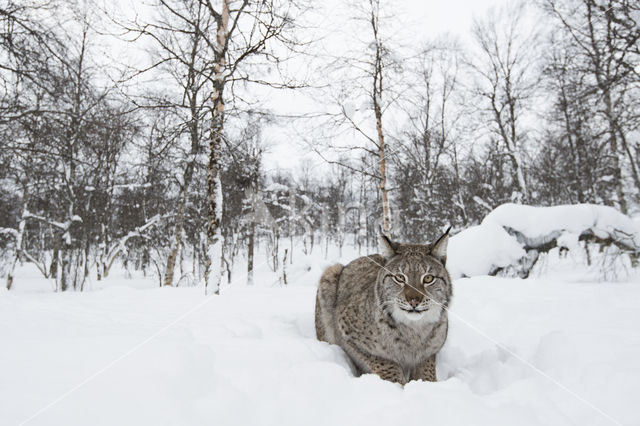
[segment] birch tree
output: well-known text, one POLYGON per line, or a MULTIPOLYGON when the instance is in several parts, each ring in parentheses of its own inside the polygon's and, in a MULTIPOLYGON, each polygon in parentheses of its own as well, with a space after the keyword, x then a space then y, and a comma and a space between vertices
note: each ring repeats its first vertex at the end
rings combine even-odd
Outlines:
POLYGON ((527 203, 530 199, 530 192, 527 184, 526 171, 526 145, 528 136, 524 117, 531 109, 538 78, 535 47, 537 34, 526 26, 525 3, 517 3, 497 10, 493 10, 483 19, 474 21, 472 33, 477 46, 477 53, 470 62, 471 70, 475 80, 473 88, 474 94, 482 100, 480 107, 481 115, 490 123, 489 128, 491 136, 501 142, 503 152, 509 160, 511 177, 515 192, 513 196, 514 200, 527 203))
POLYGON ((149 22, 129 22, 126 29, 137 37, 144 36, 152 40, 151 51, 152 63, 145 68, 146 73, 151 72, 171 85, 160 90, 154 89, 140 97, 139 104, 149 110, 163 111, 166 125, 165 129, 167 142, 174 157, 173 161, 179 165, 172 172, 178 185, 172 235, 164 267, 163 286, 173 286, 178 252, 186 245, 184 231, 190 192, 203 161, 200 157, 205 153, 206 116, 210 110, 209 101, 212 95, 213 65, 212 56, 215 52, 207 43, 207 35, 216 30, 216 22, 204 3, 199 1, 159 1, 154 10, 156 14, 155 19, 149 22))
POLYGON ((382 102, 385 86, 383 68, 383 57, 386 47, 383 42, 380 32, 380 4, 379 0, 369 0, 370 9, 371 29, 373 37, 373 44, 374 50, 373 57, 372 90, 371 94, 376 125, 377 143, 380 173, 380 184, 379 186, 382 200, 383 218, 383 230, 388 235, 390 234, 391 222, 391 216, 389 202, 387 182, 387 166, 385 137, 383 129, 383 107, 382 102))
MULTIPOLYGON (((266 84, 277 87, 291 87, 291 83, 278 78, 265 78, 263 64, 279 64, 286 51, 300 45, 292 33, 294 19, 304 10, 298 2, 283 0, 254 1, 248 0, 222 0, 218 2, 211 0, 158 0, 157 6, 171 15, 173 21, 179 22, 184 34, 191 38, 193 49, 199 50, 197 67, 192 67, 193 77, 200 84, 207 85, 208 99, 206 105, 208 125, 208 158, 206 162, 207 212, 206 238, 207 244, 204 278, 206 290, 211 286, 214 294, 219 294, 220 274, 212 272, 221 261, 223 244, 222 223, 223 202, 221 178, 222 162, 222 147, 225 142, 225 122, 229 111, 228 102, 233 109, 239 106, 238 99, 234 92, 242 86, 246 88, 253 84, 266 84), (196 43, 203 47, 197 48, 196 43)), ((143 28, 166 51, 166 47, 157 33, 165 28, 161 22, 143 28)), ((190 50, 180 52, 170 51, 169 60, 181 61, 188 67, 190 50)))
POLYGON ((447 221, 453 225, 463 224, 468 220, 460 173, 459 145, 466 135, 462 124, 468 117, 463 107, 462 87, 459 81, 462 56, 460 46, 453 40, 440 39, 426 46, 415 59, 415 65, 411 70, 411 85, 407 90, 402 103, 407 117, 407 125, 395 142, 399 152, 394 158, 394 185, 397 189, 395 199, 398 207, 402 212, 401 220, 407 238, 414 238, 416 229, 423 235, 430 235, 437 232, 447 221))
MULTIPOLYGON (((2 124, 13 135, 4 147, 14 153, 15 181, 21 189, 22 210, 17 228, 16 241, 16 257, 29 257, 29 252, 25 246, 27 229, 32 228, 48 228, 52 237, 54 259, 49 269, 40 268, 44 275, 54 277, 59 290, 81 287, 88 271, 92 226, 87 214, 92 211, 93 188, 90 184, 90 176, 103 169, 93 161, 96 147, 105 143, 101 129, 107 129, 106 122, 117 128, 113 120, 104 118, 112 111, 108 98, 109 90, 96 84, 96 63, 91 56, 91 40, 94 34, 89 23, 92 18, 87 8, 66 5, 60 2, 36 2, 18 6, 12 2, 0 9, 8 24, 9 31, 3 34, 1 47, 8 60, 2 68, 2 78, 7 84, 2 87, 13 90, 14 103, 4 96, 2 124)), ((40 266, 40 260, 30 257, 31 261, 40 266)), ((45 247, 51 242, 48 238, 41 244, 45 247)))
POLYGON ((337 151, 342 160, 333 160, 327 156, 325 147, 314 147, 315 151, 328 162, 375 179, 377 188, 381 199, 381 226, 384 233, 389 233, 392 225, 391 220, 392 215, 390 201, 388 179, 389 150, 386 117, 400 95, 396 90, 402 69, 397 55, 390 25, 392 18, 382 0, 355 0, 348 4, 354 16, 352 20, 354 27, 353 32, 345 35, 349 39, 355 39, 357 43, 348 45, 348 49, 334 62, 335 71, 328 85, 331 89, 334 112, 329 113, 329 119, 325 126, 338 129, 338 134, 329 135, 330 143, 329 150, 337 151), (359 167, 363 162, 353 161, 363 155, 376 159, 376 167, 359 167), (336 140, 345 139, 350 132, 354 142, 347 144, 336 143, 336 140))
POLYGON ((200 0, 204 1, 210 14, 214 17, 217 27, 215 35, 213 62, 213 92, 211 98, 211 128, 209 138, 209 157, 207 169, 208 206, 207 239, 208 247, 205 270, 205 289, 211 283, 215 294, 219 294, 220 275, 216 274, 211 280, 211 272, 214 261, 221 259, 223 246, 221 226, 223 207, 221 176, 222 148, 225 125, 227 88, 231 90, 229 97, 234 102, 234 89, 236 82, 266 84, 278 87, 296 87, 290 82, 269 81, 257 72, 253 60, 258 57, 273 63, 279 62, 282 58, 282 53, 277 53, 277 48, 288 50, 294 49, 300 45, 291 32, 295 18, 303 12, 302 3, 286 0, 251 1, 247 0, 221 0, 221 6, 215 6, 211 0, 200 0))
POLYGON ((548 56, 545 72, 545 86, 554 103, 548 114, 544 145, 536 157, 536 164, 533 170, 539 182, 536 184, 538 193, 551 204, 568 203, 603 203, 607 200, 617 199, 616 192, 616 183, 606 178, 611 174, 611 156, 607 155, 607 142, 603 139, 597 117, 598 101, 594 96, 583 96, 583 86, 584 76, 576 59, 576 54, 565 34, 554 32, 549 41, 548 56))
POLYGON ((569 46, 574 54, 572 59, 577 65, 580 74, 583 78, 578 95, 578 99, 595 98, 600 106, 595 110, 604 124, 603 128, 607 135, 611 159, 612 177, 616 192, 617 203, 623 214, 628 212, 628 203, 625 191, 625 178, 629 179, 635 187, 635 194, 640 190, 640 163, 638 157, 640 150, 640 143, 633 135, 634 130, 640 125, 639 102, 640 75, 638 71, 638 64, 640 60, 640 25, 639 21, 640 7, 636 2, 624 0, 547 0, 545 4, 547 10, 560 26, 570 42, 569 46))

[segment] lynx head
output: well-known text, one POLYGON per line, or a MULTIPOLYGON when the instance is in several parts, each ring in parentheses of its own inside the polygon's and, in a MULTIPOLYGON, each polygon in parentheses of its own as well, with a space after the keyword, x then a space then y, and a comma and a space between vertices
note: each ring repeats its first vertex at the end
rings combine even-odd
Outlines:
POLYGON ((440 319, 442 312, 448 305, 452 292, 451 280, 445 266, 449 229, 433 243, 426 245, 398 244, 392 241, 386 236, 381 234, 382 255, 386 258, 386 262, 379 272, 376 287, 378 301, 383 310, 389 313, 398 321, 405 323, 417 324, 421 322, 436 322, 440 319))

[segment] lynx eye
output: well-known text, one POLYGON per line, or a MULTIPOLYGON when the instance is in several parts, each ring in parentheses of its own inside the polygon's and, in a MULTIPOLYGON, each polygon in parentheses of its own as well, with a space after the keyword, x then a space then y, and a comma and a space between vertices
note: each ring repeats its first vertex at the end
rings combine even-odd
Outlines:
POLYGON ((425 284, 431 284, 435 279, 435 277, 433 275, 429 274, 425 276, 424 275, 423 282, 425 284))
POLYGON ((402 274, 395 274, 393 277, 393 278, 397 283, 404 284, 406 281, 405 276, 402 274))

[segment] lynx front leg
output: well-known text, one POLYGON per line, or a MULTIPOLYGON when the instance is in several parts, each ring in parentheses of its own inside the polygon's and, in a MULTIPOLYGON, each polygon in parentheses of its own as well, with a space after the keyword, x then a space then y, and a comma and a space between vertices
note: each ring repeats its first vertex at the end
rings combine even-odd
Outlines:
POLYGON ((406 384, 406 381, 404 373, 401 367, 397 364, 391 361, 390 361, 377 358, 371 362, 372 369, 371 367, 372 372, 376 374, 384 380, 399 383, 403 385, 406 384))
POLYGON ((410 380, 417 380, 430 381, 434 382, 437 381, 436 376, 436 365, 435 354, 434 354, 421 364, 415 368, 411 375, 410 380))
POLYGON ((406 383, 405 375, 400 365, 391 361, 375 356, 363 352, 353 345, 347 345, 347 352, 361 372, 366 373, 372 373, 376 374, 384 380, 399 383, 403 385, 406 383))

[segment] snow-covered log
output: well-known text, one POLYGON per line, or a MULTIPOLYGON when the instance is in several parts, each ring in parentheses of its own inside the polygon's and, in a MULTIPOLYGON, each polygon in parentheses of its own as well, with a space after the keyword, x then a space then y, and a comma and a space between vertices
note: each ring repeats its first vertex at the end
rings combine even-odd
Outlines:
POLYGON ((549 207, 540 207, 512 204, 505 204, 498 207, 488 214, 480 225, 466 229, 451 238, 449 249, 449 269, 454 277, 459 277, 489 274, 493 275, 511 266, 521 277, 527 277, 537 260, 539 255, 556 247, 568 250, 579 248, 579 241, 607 246, 616 246, 621 252, 629 254, 633 264, 637 264, 640 254, 640 229, 632 219, 611 207, 591 204, 565 205, 549 207))

